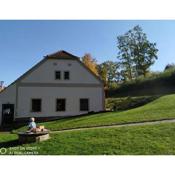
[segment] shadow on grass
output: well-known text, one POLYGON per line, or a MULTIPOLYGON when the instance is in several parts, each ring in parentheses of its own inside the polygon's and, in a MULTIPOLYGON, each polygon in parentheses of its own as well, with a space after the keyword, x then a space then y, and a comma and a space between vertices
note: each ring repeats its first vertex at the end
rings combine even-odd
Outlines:
POLYGON ((0 143, 0 148, 6 148, 19 146, 22 144, 20 144, 18 139, 17 139, 15 140, 14 140, 3 142, 0 143))
POLYGON ((6 132, 10 132, 10 131, 18 129, 24 126, 26 126, 26 123, 10 123, 12 124, 7 124, 0 127, 0 131, 6 132))
MULTIPOLYGON (((64 116, 48 117, 35 117, 36 123, 38 124, 42 123, 55 121, 64 120, 74 119, 88 116, 94 114, 100 114, 109 112, 111 111, 104 111, 96 112, 90 111, 89 113, 85 114, 78 115, 74 116, 64 116)), ((14 130, 16 130, 20 128, 28 125, 29 118, 21 118, 21 119, 10 124, 4 124, 4 125, 0 127, 0 131, 6 132, 10 132, 14 130)))

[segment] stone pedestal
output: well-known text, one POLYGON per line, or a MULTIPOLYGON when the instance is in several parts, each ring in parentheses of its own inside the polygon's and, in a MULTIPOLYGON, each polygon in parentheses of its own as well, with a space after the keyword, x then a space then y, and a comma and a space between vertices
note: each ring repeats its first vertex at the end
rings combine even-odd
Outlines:
POLYGON ((37 133, 30 132, 32 133, 20 132, 22 133, 18 133, 19 143, 24 144, 22 143, 26 143, 39 142, 44 141, 49 139, 49 132, 35 132, 37 133))

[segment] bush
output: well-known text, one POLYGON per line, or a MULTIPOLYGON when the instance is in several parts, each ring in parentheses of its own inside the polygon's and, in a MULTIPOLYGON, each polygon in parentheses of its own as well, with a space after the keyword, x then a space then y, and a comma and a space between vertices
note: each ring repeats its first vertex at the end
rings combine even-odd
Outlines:
POLYGON ((135 80, 121 84, 118 88, 111 90, 107 91, 108 97, 117 97, 136 96, 150 96, 157 95, 170 94, 175 93, 175 69, 169 69, 171 70, 167 70, 161 73, 157 73, 153 74, 146 78, 141 77, 135 80))
POLYGON ((160 96, 144 96, 140 97, 132 97, 116 98, 110 98, 106 99, 106 109, 109 110, 114 111, 118 111, 130 109, 138 107, 146 104, 158 98, 160 96))

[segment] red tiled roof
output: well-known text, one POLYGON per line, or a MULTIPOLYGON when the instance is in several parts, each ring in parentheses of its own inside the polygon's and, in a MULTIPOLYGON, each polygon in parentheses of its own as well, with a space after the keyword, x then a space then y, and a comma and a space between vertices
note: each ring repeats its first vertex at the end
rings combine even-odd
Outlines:
POLYGON ((75 58, 79 59, 80 58, 67 52, 63 50, 61 50, 52 54, 47 55, 46 57, 51 58, 75 58))

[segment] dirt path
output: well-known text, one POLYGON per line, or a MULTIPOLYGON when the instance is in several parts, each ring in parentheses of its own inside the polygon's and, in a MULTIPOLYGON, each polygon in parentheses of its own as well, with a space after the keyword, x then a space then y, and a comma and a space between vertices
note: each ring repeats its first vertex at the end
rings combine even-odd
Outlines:
POLYGON ((57 131, 52 131, 49 133, 58 133, 63 132, 74 131, 78 131, 87 130, 94 129, 109 128, 118 128, 128 126, 136 126, 151 125, 165 123, 171 123, 175 122, 175 119, 164 119, 166 120, 153 121, 149 121, 133 123, 125 124, 120 124, 105 126, 100 126, 90 127, 76 128, 72 129, 68 129, 57 131))

